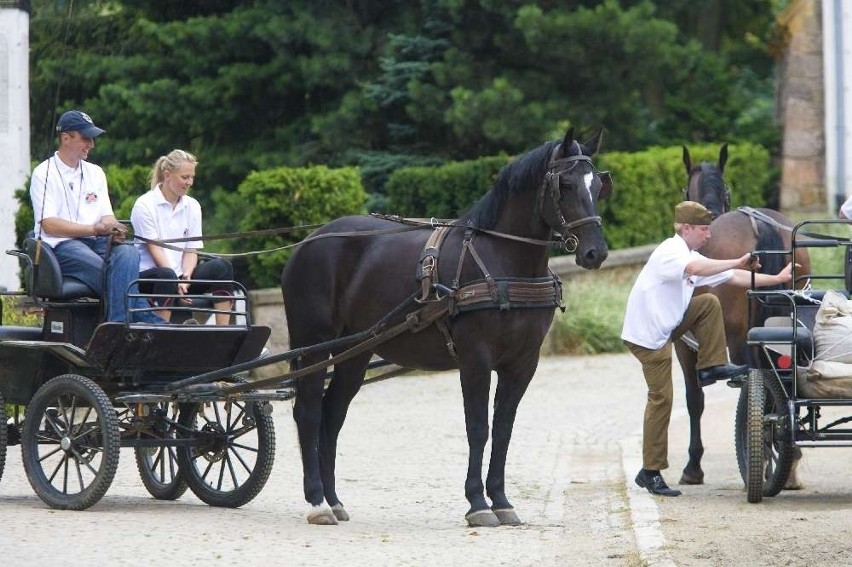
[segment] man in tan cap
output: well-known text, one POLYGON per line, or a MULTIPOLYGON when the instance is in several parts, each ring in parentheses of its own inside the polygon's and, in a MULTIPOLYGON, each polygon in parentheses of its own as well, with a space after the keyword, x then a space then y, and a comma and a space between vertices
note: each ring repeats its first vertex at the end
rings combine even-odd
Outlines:
MULTIPOLYGON (((752 254, 746 254, 739 258, 727 260, 710 259, 697 252, 710 238, 711 213, 698 202, 684 201, 675 207, 674 235, 656 248, 638 276, 629 296, 621 338, 629 350, 640 361, 648 388, 643 430, 643 466, 635 480, 638 485, 652 493, 664 496, 679 496, 681 492, 668 487, 659 472, 667 468, 668 430, 673 400, 671 343, 691 331, 699 344, 697 364, 699 382, 702 387, 746 373, 749 366, 729 364, 722 311, 718 298, 710 293, 693 296, 694 289, 699 286, 715 286, 725 282, 745 288, 751 285, 752 254)), ((759 287, 782 284, 791 281, 792 264, 788 265, 776 275, 755 273, 755 284, 759 287)))

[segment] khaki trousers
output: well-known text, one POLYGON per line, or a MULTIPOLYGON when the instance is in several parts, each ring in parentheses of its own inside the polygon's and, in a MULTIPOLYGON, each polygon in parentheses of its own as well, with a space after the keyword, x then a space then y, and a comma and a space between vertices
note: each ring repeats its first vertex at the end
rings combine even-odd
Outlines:
POLYGON ((624 341, 625 345, 641 363, 648 389, 643 428, 643 468, 650 470, 662 470, 668 468, 668 432, 673 400, 672 369, 672 341, 680 339, 687 331, 691 331, 699 344, 697 368, 701 369, 728 363, 723 316, 718 298, 712 294, 706 293, 692 298, 681 323, 673 330, 670 340, 659 349, 652 350, 624 341))

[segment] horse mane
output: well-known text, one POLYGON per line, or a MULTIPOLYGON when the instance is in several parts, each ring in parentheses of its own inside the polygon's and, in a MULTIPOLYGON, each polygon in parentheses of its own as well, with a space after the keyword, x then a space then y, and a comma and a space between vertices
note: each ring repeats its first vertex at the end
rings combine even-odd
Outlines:
POLYGON ((474 226, 485 229, 491 229, 496 225, 503 207, 509 196, 523 193, 532 190, 537 190, 541 184, 544 172, 554 149, 560 142, 551 141, 514 159, 500 170, 492 187, 480 200, 475 203, 461 219, 469 222, 474 226))
POLYGON ((718 167, 708 162, 702 162, 696 170, 700 170, 702 175, 701 184, 699 188, 700 192, 698 199, 704 206, 718 214, 725 212, 725 204, 726 186, 721 172, 718 167))

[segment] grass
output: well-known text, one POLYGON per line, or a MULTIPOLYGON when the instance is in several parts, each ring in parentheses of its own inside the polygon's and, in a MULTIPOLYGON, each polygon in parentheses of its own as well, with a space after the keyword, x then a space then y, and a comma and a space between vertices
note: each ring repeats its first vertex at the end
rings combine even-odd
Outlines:
POLYGON ((549 354, 594 354, 626 351, 620 338, 621 331, 626 304, 632 281, 624 281, 623 277, 615 276, 607 271, 603 271, 564 281, 564 301, 566 308, 564 313, 557 311, 548 339, 549 354))

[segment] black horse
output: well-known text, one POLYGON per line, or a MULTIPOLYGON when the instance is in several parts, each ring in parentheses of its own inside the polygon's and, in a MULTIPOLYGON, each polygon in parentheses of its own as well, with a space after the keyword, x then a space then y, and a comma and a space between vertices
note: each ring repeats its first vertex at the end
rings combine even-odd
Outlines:
MULTIPOLYGON (((711 228, 711 238, 699 252, 707 257, 717 259, 739 258, 746 253, 757 250, 792 250, 792 222, 788 217, 772 209, 760 208, 753 212, 746 208, 731 212, 731 193, 723 178, 724 168, 728 157, 727 144, 721 146, 717 164, 702 162, 694 167, 688 149, 683 146, 683 159, 688 181, 682 198, 702 203, 715 216, 711 228)), ((726 336, 730 358, 733 363, 754 365, 746 343, 746 335, 750 324, 754 326, 762 325, 765 318, 771 314, 754 306, 755 319, 750 322, 747 296, 744 289, 725 284, 712 288, 700 288, 696 293, 711 292, 719 298, 724 313, 726 336)), ((696 354, 684 341, 676 341, 675 347, 684 375, 690 426, 689 460, 682 473, 680 484, 702 484, 704 475, 701 465, 704 450, 701 438, 701 418, 704 408, 704 394, 696 379, 696 354)), ((766 254, 760 257, 761 272, 775 274, 792 260, 788 255, 766 254)), ((805 274, 810 272, 810 261, 806 249, 798 249, 795 260, 805 274)), ((797 488, 799 484, 793 469, 788 480, 787 488, 797 488)))
MULTIPOLYGON (((437 239, 431 227, 405 227, 391 220, 367 216, 344 217, 329 223, 304 241, 285 266, 281 279, 292 348, 306 347, 364 331, 385 318, 390 325, 422 306, 447 304, 446 315, 417 332, 405 332, 335 366, 331 381, 324 390, 324 370, 299 379, 293 412, 301 448, 305 498, 311 506, 308 522, 327 525, 350 519, 335 489, 335 462, 338 437, 350 403, 362 385, 372 352, 400 366, 428 370, 459 369, 470 457, 464 491, 471 506, 465 518, 473 527, 521 523, 504 491, 505 462, 517 407, 536 369, 541 345, 562 295, 558 279, 549 272, 547 247, 555 233, 576 248, 576 264, 589 269, 598 268, 608 255, 596 203, 611 193, 610 174, 596 171, 590 158, 599 148, 601 132, 585 143, 575 142, 571 128, 562 142, 548 142, 504 166, 491 190, 437 239), (489 435, 488 404, 492 369, 497 373, 491 456, 485 486, 482 481, 483 452, 489 435)), ((339 354, 344 347, 311 354, 297 361, 301 368, 339 354)))

